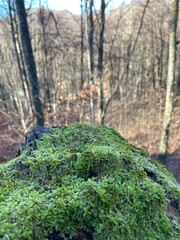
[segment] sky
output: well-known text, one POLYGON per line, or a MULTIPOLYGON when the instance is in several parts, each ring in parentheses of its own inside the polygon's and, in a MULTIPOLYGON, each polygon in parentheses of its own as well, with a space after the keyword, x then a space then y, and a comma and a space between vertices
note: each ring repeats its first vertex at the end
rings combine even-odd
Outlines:
MULTIPOLYGON (((76 14, 80 14, 80 4, 81 0, 47 0, 36 1, 38 2, 41 2, 41 6, 42 4, 45 8, 47 7, 53 10, 67 10, 71 12, 76 14)), ((111 0, 111 3, 109 5, 109 9, 112 9, 122 5, 124 1, 125 3, 130 2, 130 0, 111 0)), ((93 0, 95 1, 96 9, 99 9, 100 5, 100 0, 93 0)), ((39 3, 38 4, 39 6, 39 3)))
MULTIPOLYGON (((80 6, 81 0, 25 0, 25 7, 31 7, 38 8, 40 3, 42 4, 40 5, 45 7, 43 8, 48 8, 54 10, 67 10, 75 14, 80 14, 81 12, 80 6)), ((126 3, 126 4, 131 2, 134 0, 106 0, 106 2, 110 1, 109 7, 106 9, 111 10, 126 3)), ((6 17, 8 13, 7 0, 0 0, 0 20, 1 18, 2 17, 6 17)), ((94 0, 95 4, 96 10, 100 9, 100 4, 101 0, 94 0)))

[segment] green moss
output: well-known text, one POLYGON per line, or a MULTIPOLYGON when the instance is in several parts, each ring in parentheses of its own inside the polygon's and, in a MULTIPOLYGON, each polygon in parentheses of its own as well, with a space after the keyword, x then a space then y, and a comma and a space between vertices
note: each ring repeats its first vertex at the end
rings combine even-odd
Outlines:
POLYGON ((173 177, 164 167, 148 157, 147 153, 131 145, 116 132, 112 129, 101 126, 96 126, 81 124, 74 124, 62 129, 55 128, 51 129, 52 134, 46 135, 37 143, 38 149, 34 151, 27 149, 18 157, 0 166, 0 218, 1 222, 0 233, 0 239, 25 240, 47 240, 51 233, 57 233, 65 239, 73 239, 77 234, 78 228, 93 234, 93 239, 100 240, 117 240, 121 239, 134 240, 178 240, 180 232, 179 212, 180 200, 180 188, 173 177), (171 208, 173 216, 169 215, 166 209, 173 200, 176 204, 171 208))

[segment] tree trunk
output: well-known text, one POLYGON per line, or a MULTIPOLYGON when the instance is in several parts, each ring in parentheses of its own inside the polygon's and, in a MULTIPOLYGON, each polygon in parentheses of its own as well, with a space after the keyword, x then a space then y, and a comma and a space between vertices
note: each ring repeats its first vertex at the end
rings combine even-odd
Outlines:
POLYGON ((90 87, 90 115, 91 123, 92 125, 95 121, 94 116, 94 94, 92 88, 92 87, 94 83, 94 70, 93 51, 93 39, 94 31, 93 14, 92 9, 94 0, 90 0, 89 13, 88 10, 88 0, 84 0, 85 12, 85 29, 86 33, 87 49, 87 59, 88 75, 88 79, 90 87))
POLYGON ((83 88, 84 82, 84 22, 83 17, 84 13, 83 8, 83 0, 81 0, 81 75, 80 90, 84 89, 83 88))
POLYGON ((25 62, 26 66, 26 69, 30 85, 32 98, 33 104, 33 110, 36 120, 36 125, 39 126, 43 126, 44 124, 44 119, 42 105, 39 94, 39 85, 37 77, 36 68, 32 49, 29 31, 28 26, 25 9, 24 2, 23 0, 15 0, 17 13, 18 18, 19 22, 20 35, 23 52, 25 62))
POLYGON ((169 52, 168 67, 168 71, 166 87, 166 93, 165 106, 163 122, 161 137, 160 141, 159 154, 159 159, 162 163, 166 164, 166 158, 168 146, 169 130, 171 119, 173 108, 173 85, 175 77, 175 73, 176 55, 176 33, 178 17, 178 9, 179 1, 177 0, 172 0, 171 3, 171 9, 169 26, 170 30, 169 37, 169 52))
POLYGON ((105 19, 105 9, 106 5, 105 4, 105 0, 101 0, 101 8, 100 25, 99 41, 98 50, 98 74, 97 78, 98 82, 98 108, 99 124, 103 125, 104 123, 104 116, 105 118, 104 109, 104 98, 102 73, 103 69, 103 53, 104 37, 105 19))

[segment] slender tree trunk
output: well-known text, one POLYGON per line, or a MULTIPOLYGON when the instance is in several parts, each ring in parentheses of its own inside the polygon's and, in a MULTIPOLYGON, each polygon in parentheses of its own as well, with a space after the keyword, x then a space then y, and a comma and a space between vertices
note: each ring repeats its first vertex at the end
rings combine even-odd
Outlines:
POLYGON ((98 110, 99 124, 103 125, 104 123, 104 116, 105 118, 104 111, 104 102, 103 85, 102 75, 103 69, 103 55, 104 37, 105 19, 105 0, 101 0, 101 8, 100 25, 99 43, 98 48, 98 77, 97 75, 98 83, 98 110))
POLYGON ((83 0, 81 0, 81 77, 80 90, 84 89, 83 88, 84 80, 84 27, 83 12, 84 12, 83 9, 83 0))
POLYGON ((17 47, 19 58, 20 63, 22 68, 22 72, 24 79, 23 77, 24 81, 24 87, 26 91, 26 97, 27 95, 30 102, 29 103, 29 107, 30 115, 32 115, 32 101, 31 97, 30 88, 27 75, 25 67, 25 62, 23 56, 21 45, 19 37, 20 36, 19 29, 17 21, 16 13, 14 10, 14 31, 15 31, 17 35, 16 40, 17 47))
POLYGON ((175 77, 176 54, 176 31, 177 27, 178 15, 179 0, 172 0, 171 3, 171 9, 169 26, 170 30, 169 37, 169 52, 168 67, 168 71, 166 87, 166 93, 165 106, 163 122, 161 137, 160 141, 159 154, 159 159, 162 163, 166 164, 166 158, 168 145, 169 131, 169 130, 171 119, 173 108, 173 85, 175 77))
MULTIPOLYGON (((18 48, 18 42, 16 38, 16 33, 13 21, 13 15, 12 10, 13 8, 11 4, 11 0, 8 0, 8 5, 10 21, 11 30, 11 34, 13 42, 15 54, 15 57, 17 62, 19 78, 20 79, 22 84, 21 84, 24 94, 26 98, 26 102, 29 107, 29 110, 32 110, 31 109, 32 104, 31 103, 31 98, 29 90, 27 85, 26 84, 25 77, 22 66, 21 56, 19 55, 18 48)), ((21 114, 21 122, 25 133, 27 129, 26 127, 24 109, 25 111, 23 104, 23 100, 22 102, 19 98, 18 102, 19 101, 18 105, 20 106, 19 109, 19 110, 21 114)), ((29 114, 29 116, 33 115, 31 114, 32 112, 30 111, 29 114)))
POLYGON ((94 116, 94 94, 92 88, 92 87, 94 83, 94 70, 93 51, 93 37, 94 31, 93 14, 92 9, 94 0, 90 0, 89 12, 88 9, 88 0, 84 0, 85 12, 85 29, 86 33, 87 49, 87 55, 88 79, 90 87, 90 115, 91 123, 92 125, 95 121, 94 116))
POLYGON ((42 105, 39 94, 39 85, 37 77, 36 68, 33 53, 31 44, 30 37, 27 20, 26 15, 25 7, 24 4, 24 0, 15 0, 17 13, 18 18, 19 22, 20 35, 23 52, 28 77, 30 85, 32 98, 33 106, 33 110, 36 120, 36 125, 39 126, 43 126, 44 124, 44 119, 42 105))
POLYGON ((26 95, 25 86, 24 88, 23 74, 20 61, 17 48, 16 42, 15 31, 13 21, 12 13, 11 0, 8 0, 8 4, 9 14, 10 19, 11 33, 12 38, 14 47, 15 55, 18 67, 19 75, 20 79, 22 83, 22 87, 25 95, 26 95))

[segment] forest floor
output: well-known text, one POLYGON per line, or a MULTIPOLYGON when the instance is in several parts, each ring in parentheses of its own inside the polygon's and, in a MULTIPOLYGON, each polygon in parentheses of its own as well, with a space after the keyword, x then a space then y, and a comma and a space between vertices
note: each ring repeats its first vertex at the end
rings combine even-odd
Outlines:
MULTIPOLYGON (((153 158, 157 158, 159 143, 159 138, 162 124, 159 120, 157 114, 151 112, 150 117, 151 115, 152 119, 145 120, 144 115, 145 117, 144 111, 142 108, 138 110, 136 109, 137 116, 132 114, 128 114, 128 119, 122 121, 122 119, 117 119, 118 111, 114 116, 114 121, 112 115, 109 116, 110 122, 107 117, 107 126, 110 126, 118 130, 122 136, 128 140, 129 142, 138 147, 143 148, 148 151, 153 158)), ((0 163, 6 162, 15 156, 24 140, 24 134, 18 122, 18 117, 10 113, 0 111, 0 163)), ((167 158, 167 167, 174 175, 180 184, 180 108, 177 104, 174 109, 170 130, 169 143, 168 153, 167 158)), ((70 121, 73 122, 73 120, 70 121)))

